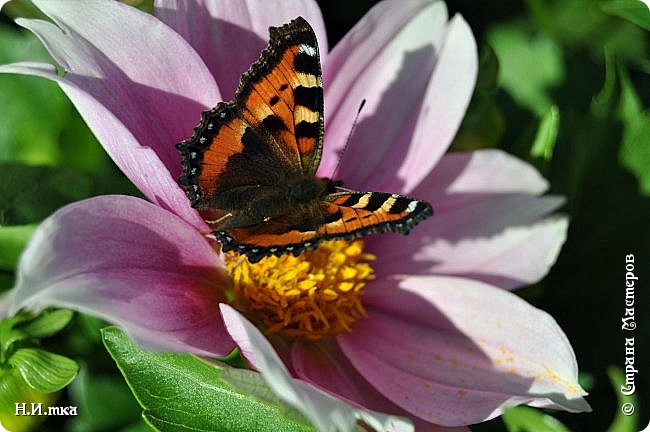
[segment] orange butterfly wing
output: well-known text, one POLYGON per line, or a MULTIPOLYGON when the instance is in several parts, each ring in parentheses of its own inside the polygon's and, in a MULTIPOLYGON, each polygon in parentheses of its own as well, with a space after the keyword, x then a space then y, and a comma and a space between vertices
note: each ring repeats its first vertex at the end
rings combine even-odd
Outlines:
POLYGON ((247 255, 250 262, 256 262, 265 256, 272 254, 278 256, 284 253, 291 253, 297 256, 307 249, 317 247, 323 240, 338 239, 351 239, 361 237, 371 233, 393 232, 407 234, 417 223, 433 214, 432 207, 427 202, 395 194, 376 192, 341 192, 323 197, 321 221, 317 224, 302 224, 289 226, 282 220, 271 220, 256 226, 215 232, 217 239, 222 242, 224 251, 234 250, 247 255))
POLYGON ((283 26, 270 29, 270 41, 260 58, 243 76, 233 101, 220 103, 212 110, 203 112, 201 121, 192 138, 177 145, 183 157, 183 172, 178 181, 184 186, 193 206, 199 209, 211 209, 211 216, 238 211, 259 193, 258 185, 272 186, 273 178, 291 173, 295 175, 314 175, 319 165, 322 151, 323 117, 323 95, 319 53, 315 34, 307 22, 301 17, 283 26))

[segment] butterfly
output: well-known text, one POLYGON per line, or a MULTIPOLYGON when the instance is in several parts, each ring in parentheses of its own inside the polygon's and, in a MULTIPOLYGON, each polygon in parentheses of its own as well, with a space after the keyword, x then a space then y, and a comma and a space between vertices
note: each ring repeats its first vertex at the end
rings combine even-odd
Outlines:
POLYGON ((192 206, 198 210, 225 252, 233 250, 245 255, 252 264, 266 256, 290 253, 296 256, 326 240, 356 238, 372 233, 393 232, 407 234, 417 223, 433 214, 432 206, 427 202, 392 193, 350 191, 341 188, 342 182, 316 176, 322 153, 324 126, 323 92, 320 59, 315 33, 305 19, 299 17, 282 26, 270 28, 270 41, 258 60, 242 76, 233 101, 218 103, 212 110, 204 111, 192 137, 177 144, 182 157, 182 173, 178 182, 184 187, 192 206))

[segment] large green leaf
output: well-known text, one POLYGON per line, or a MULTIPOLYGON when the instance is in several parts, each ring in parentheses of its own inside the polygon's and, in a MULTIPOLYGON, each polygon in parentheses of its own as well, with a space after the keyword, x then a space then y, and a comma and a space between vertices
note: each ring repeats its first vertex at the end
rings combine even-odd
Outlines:
POLYGON ((231 372, 227 382, 222 375, 227 366, 210 363, 192 355, 150 352, 141 349, 130 342, 122 331, 114 327, 109 327, 102 330, 104 344, 122 372, 137 399, 144 409, 143 415, 150 424, 161 431, 221 431, 225 432, 264 431, 315 431, 312 427, 292 409, 279 402, 252 372, 231 372), (255 396, 244 392, 230 383, 230 381, 246 384, 246 391, 252 391, 251 386, 256 388, 255 396))

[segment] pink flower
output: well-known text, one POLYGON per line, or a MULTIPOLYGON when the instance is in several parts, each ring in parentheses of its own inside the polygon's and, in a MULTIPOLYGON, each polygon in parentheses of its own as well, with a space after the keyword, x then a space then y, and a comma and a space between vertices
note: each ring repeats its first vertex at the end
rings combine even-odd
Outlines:
MULTIPOLYGON (((567 218, 549 214, 562 203, 561 197, 541 196, 549 186, 532 167, 496 149, 458 154, 444 154, 462 119, 473 89, 477 65, 475 43, 467 23, 458 15, 449 20, 444 3, 425 0, 387 1, 376 5, 330 52, 320 11, 312 0, 284 1, 193 2, 157 1, 156 18, 116 2, 91 2, 81 8, 71 2, 33 1, 52 21, 16 20, 39 37, 66 74, 60 77, 51 64, 28 62, 0 66, 0 72, 35 75, 58 81, 112 158, 151 202, 128 196, 102 196, 65 206, 41 224, 24 253, 18 268, 16 285, 7 301, 11 314, 20 308, 65 307, 97 315, 123 326, 138 342, 152 348, 218 356, 228 354, 235 341, 272 388, 311 415, 305 401, 314 402, 316 411, 329 403, 312 398, 318 388, 360 407, 410 417, 419 429, 465 425, 498 416, 505 407, 521 404, 580 412, 589 409, 577 380, 577 362, 567 338, 551 317, 507 291, 540 280, 554 262, 566 235, 567 218), (318 36, 323 67, 325 99, 325 145, 319 175, 332 175, 361 100, 367 100, 336 176, 352 188, 405 193, 432 202, 437 215, 419 225, 409 237, 373 236, 366 239, 366 249, 376 255, 374 280, 367 286, 363 302, 368 317, 355 322, 351 330, 316 342, 271 338, 295 380, 286 380, 286 370, 263 337, 235 309, 222 305, 232 281, 221 257, 204 234, 208 229, 176 182, 182 168, 175 143, 190 136, 203 111, 223 99, 231 99, 240 77, 267 44, 269 26, 282 24, 300 15, 310 22, 318 36)), ((352 411, 352 415, 363 417, 367 411, 352 411)), ((318 425, 322 417, 310 417, 318 425)))

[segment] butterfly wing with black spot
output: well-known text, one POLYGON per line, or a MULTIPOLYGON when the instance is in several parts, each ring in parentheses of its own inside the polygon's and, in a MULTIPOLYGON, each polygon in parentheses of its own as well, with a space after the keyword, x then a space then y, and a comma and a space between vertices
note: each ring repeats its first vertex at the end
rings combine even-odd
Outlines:
POLYGON ((329 238, 351 238, 360 237, 372 233, 393 232, 407 235, 416 224, 433 214, 433 209, 428 202, 400 195, 380 192, 342 192, 326 196, 326 205, 323 223, 318 227, 318 235, 329 238))
MULTIPOLYGON (((321 69, 317 42, 314 32, 304 19, 298 18, 283 26, 270 29, 270 41, 260 58, 243 76, 233 101, 220 103, 213 109, 202 114, 202 119, 192 138, 177 145, 183 157, 183 172, 179 180, 186 190, 193 206, 208 213, 207 220, 218 220, 220 216, 230 212, 235 214, 263 192, 264 188, 277 188, 277 179, 284 176, 314 174, 319 166, 323 139, 323 99, 321 69)), ((230 225, 247 225, 255 222, 243 219, 231 218, 230 225)))
POLYGON ((300 254, 305 250, 315 247, 324 240, 351 239, 374 233, 392 232, 406 234, 418 223, 433 214, 432 206, 427 202, 396 194, 377 192, 342 192, 325 196, 322 204, 320 216, 318 220, 287 225, 285 220, 271 220, 256 226, 214 232, 223 245, 224 251, 233 250, 246 254, 251 262, 255 262, 268 255, 280 255, 284 253, 300 254))
POLYGON ((302 173, 314 175, 320 162, 323 138, 323 95, 321 69, 317 40, 313 28, 301 16, 280 28, 271 28, 269 46, 262 52, 260 60, 251 67, 242 77, 240 87, 237 92, 237 100, 244 105, 244 116, 250 123, 271 135, 271 142, 278 145, 277 153, 282 155, 302 173))

